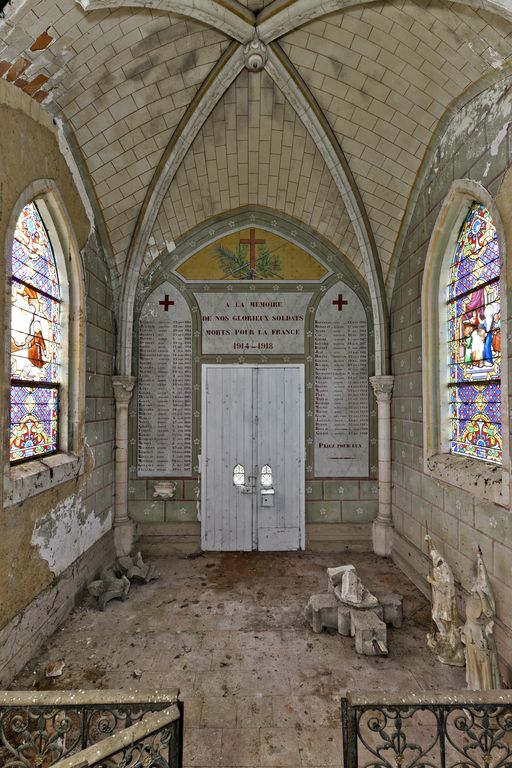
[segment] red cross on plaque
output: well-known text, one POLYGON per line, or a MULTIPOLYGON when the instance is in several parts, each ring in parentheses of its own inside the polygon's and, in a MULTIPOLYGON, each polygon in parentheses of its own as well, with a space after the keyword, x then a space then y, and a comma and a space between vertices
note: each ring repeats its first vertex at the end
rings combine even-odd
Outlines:
POLYGON ((337 299, 332 301, 332 305, 337 305, 338 309, 338 311, 342 311, 343 307, 343 306, 348 304, 348 301, 343 299, 342 294, 339 294, 337 299))
POLYGON ((261 244, 265 244, 266 241, 262 239, 256 239, 255 232, 255 228, 250 228, 250 238, 240 239, 240 245, 245 244, 249 245, 249 268, 251 277, 253 276, 255 271, 256 265, 256 251, 255 246, 261 244))
POLYGON ((164 300, 159 301, 159 304, 164 306, 164 310, 167 312, 170 306, 174 305, 174 301, 170 300, 168 295, 166 293, 164 300))

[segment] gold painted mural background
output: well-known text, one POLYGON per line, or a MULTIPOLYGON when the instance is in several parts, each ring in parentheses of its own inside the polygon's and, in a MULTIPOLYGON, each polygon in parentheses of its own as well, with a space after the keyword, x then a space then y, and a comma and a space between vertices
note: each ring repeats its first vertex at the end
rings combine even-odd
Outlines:
POLYGON ((184 261, 176 270, 177 274, 187 281, 287 281, 320 281, 328 274, 328 270, 310 254, 291 242, 269 231, 255 227, 245 229, 225 235, 202 249, 184 261))

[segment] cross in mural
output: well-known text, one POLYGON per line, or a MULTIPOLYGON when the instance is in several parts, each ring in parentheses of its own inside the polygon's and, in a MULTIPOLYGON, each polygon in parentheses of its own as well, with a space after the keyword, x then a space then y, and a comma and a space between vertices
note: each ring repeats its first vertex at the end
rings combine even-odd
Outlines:
POLYGON ((159 304, 164 306, 165 313, 166 312, 167 312, 170 306, 174 305, 174 301, 170 300, 169 296, 166 293, 164 300, 159 301, 159 304))
POLYGON ((240 239, 240 245, 249 245, 249 270, 252 276, 254 275, 256 267, 256 252, 255 245, 262 245, 267 242, 263 239, 256 239, 255 233, 255 229, 251 227, 249 239, 245 238, 240 239))
POLYGON ((343 310, 343 306, 348 304, 348 301, 344 299, 343 298, 342 294, 339 294, 337 299, 332 301, 332 305, 337 305, 338 309, 341 312, 343 310))
POLYGON ((267 248, 265 239, 256 237, 256 228, 250 228, 248 238, 240 238, 239 245, 234 252, 220 244, 216 249, 219 264, 224 272, 224 276, 242 280, 249 280, 271 278, 281 278, 279 271, 281 267, 280 259, 275 253, 271 253, 267 248), (247 255, 247 245, 250 249, 247 255))

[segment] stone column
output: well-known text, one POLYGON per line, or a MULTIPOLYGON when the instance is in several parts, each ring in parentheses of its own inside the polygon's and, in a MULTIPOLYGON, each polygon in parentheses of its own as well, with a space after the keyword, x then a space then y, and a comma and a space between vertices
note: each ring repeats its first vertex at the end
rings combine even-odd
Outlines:
POLYGON ((115 502, 114 535, 115 547, 117 556, 124 556, 130 554, 134 540, 134 526, 128 515, 128 409, 135 384, 135 378, 131 376, 113 376, 112 380, 116 407, 115 466, 115 502))
POLYGON ((391 398, 394 380, 394 376, 381 375, 370 377, 370 381, 377 401, 378 411, 378 461, 379 483, 379 498, 378 513, 373 525, 372 537, 374 553, 381 556, 387 556, 391 555, 393 530, 391 507, 391 398))

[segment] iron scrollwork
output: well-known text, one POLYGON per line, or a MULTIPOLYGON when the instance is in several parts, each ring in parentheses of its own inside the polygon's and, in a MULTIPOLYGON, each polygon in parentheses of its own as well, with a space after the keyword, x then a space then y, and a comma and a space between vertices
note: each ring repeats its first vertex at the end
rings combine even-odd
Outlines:
POLYGON ((345 768, 510 768, 512 764, 512 704, 480 703, 423 703, 398 703, 378 705, 374 703, 350 705, 346 699, 342 703, 345 768))
MULTIPOLYGON (((87 704, 13 706, 0 706, 0 767, 5 768, 49 768, 57 762, 107 738, 143 720, 145 716, 162 710, 169 706, 168 701, 121 704, 111 706, 87 704)), ((180 768, 182 751, 182 722, 176 722, 165 727, 141 741, 133 743, 118 755, 97 765, 106 768, 180 768)))

